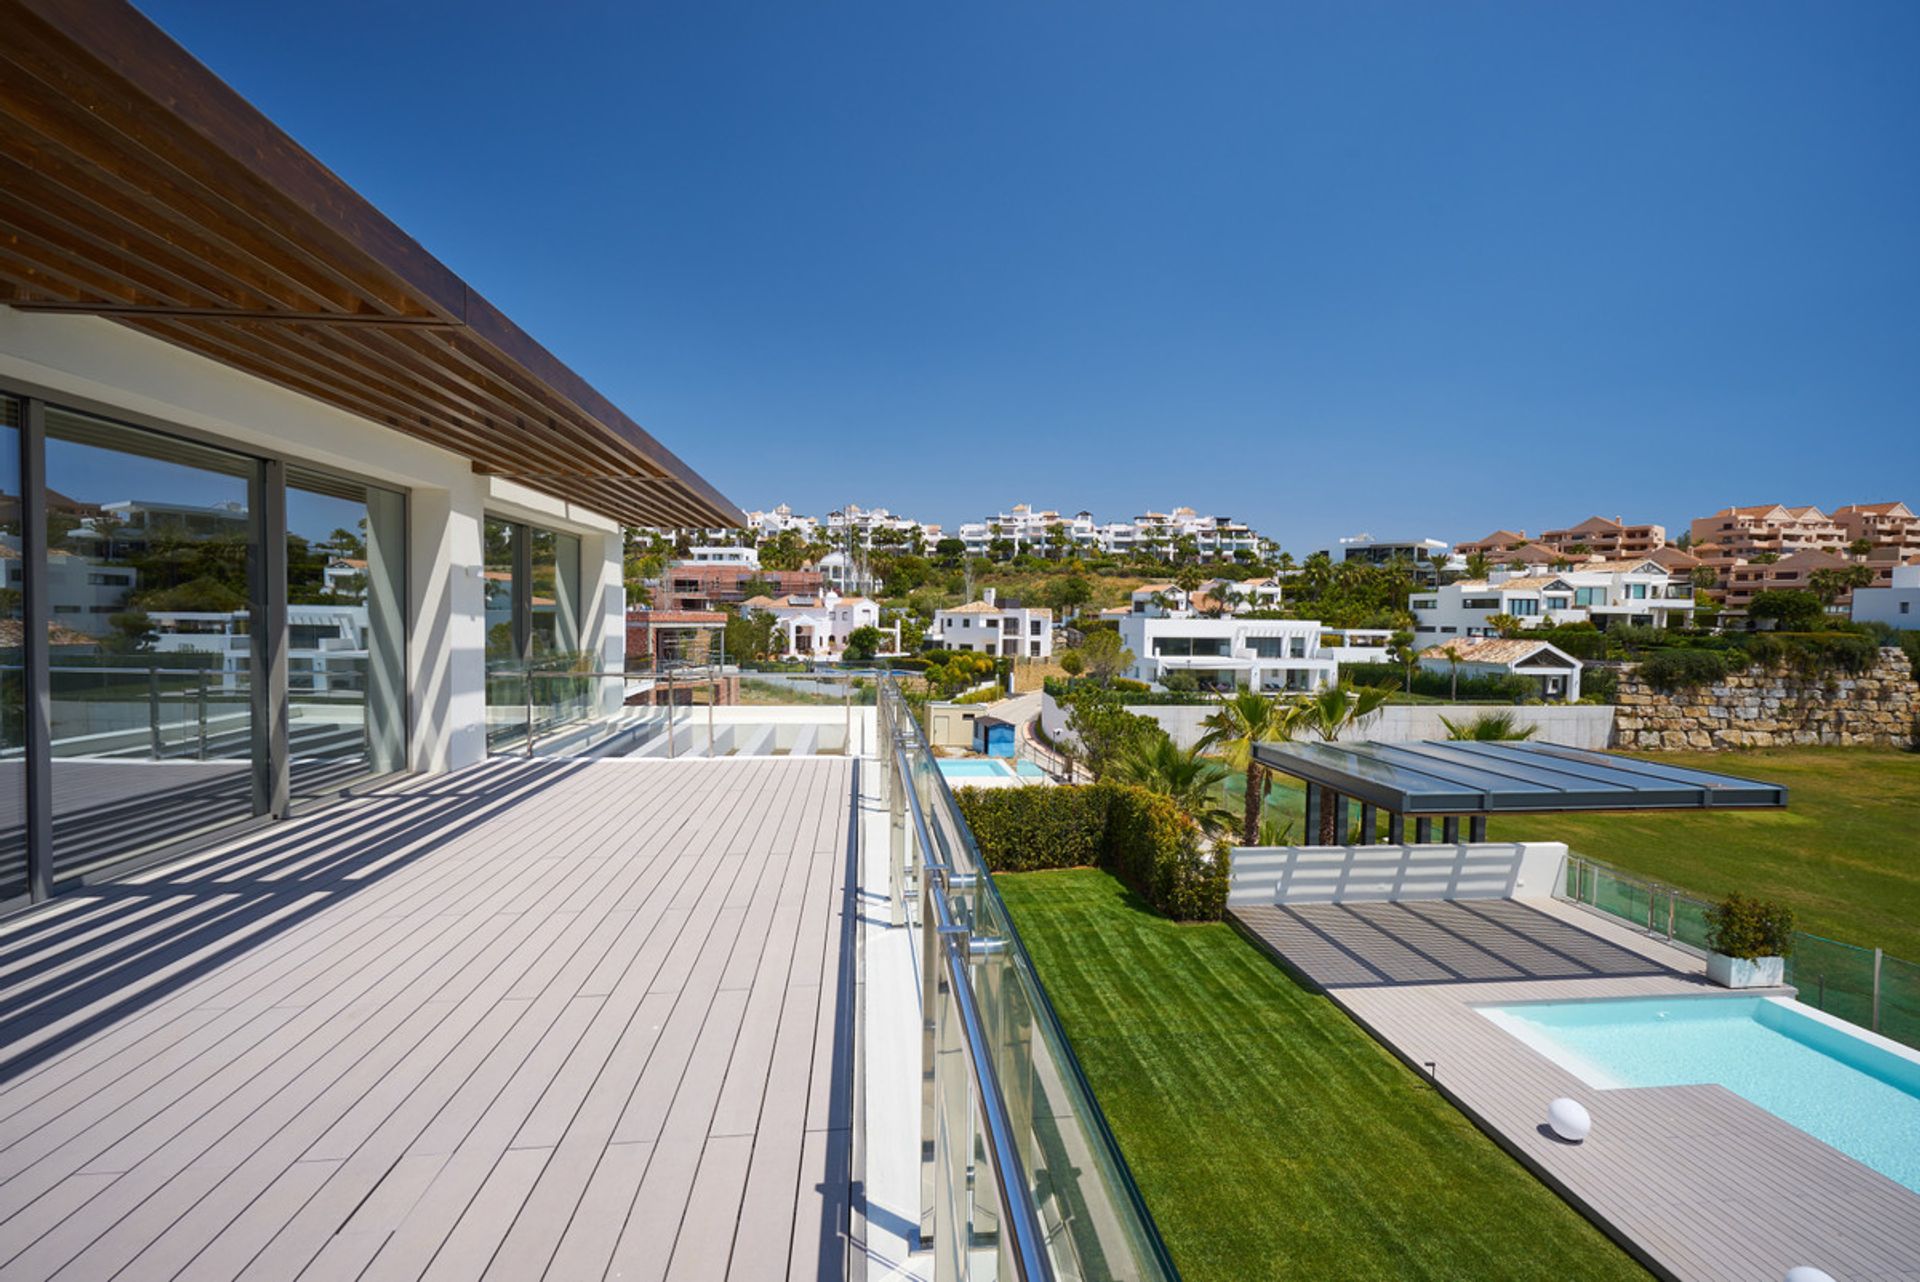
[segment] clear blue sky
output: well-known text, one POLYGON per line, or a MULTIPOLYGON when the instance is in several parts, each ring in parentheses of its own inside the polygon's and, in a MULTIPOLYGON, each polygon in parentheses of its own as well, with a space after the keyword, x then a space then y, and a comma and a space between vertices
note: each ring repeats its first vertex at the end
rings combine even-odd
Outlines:
POLYGON ((145 12, 745 508, 785 501, 816 513, 852 500, 951 524, 1020 501, 1117 517, 1182 502, 1243 518, 1301 552, 1358 530, 1467 539, 1500 524, 1537 530, 1599 513, 1677 525, 1727 503, 1920 500, 1920 3, 1912 3, 1179 3, 327 3, 143 0, 145 12))

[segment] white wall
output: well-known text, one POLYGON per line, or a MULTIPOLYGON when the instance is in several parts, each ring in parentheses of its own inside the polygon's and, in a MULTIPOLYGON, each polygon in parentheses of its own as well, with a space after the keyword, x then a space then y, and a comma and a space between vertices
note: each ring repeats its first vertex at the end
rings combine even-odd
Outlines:
POLYGON ((1561 882, 1568 848, 1561 842, 1517 842, 1315 847, 1247 847, 1234 850, 1228 906, 1423 900, 1458 900, 1549 897, 1561 882))
POLYGON ((21 313, 0 305, 0 376, 120 412, 207 434, 239 448, 286 457, 410 491, 408 593, 409 762, 415 770, 439 770, 470 764, 484 757, 484 620, 482 519, 486 513, 533 521, 582 539, 583 643, 618 667, 624 655, 624 612, 618 524, 586 508, 473 471, 470 460, 108 321, 90 317, 21 313))
MULTIPOLYGON (((1442 717, 1450 718, 1458 724, 1490 711, 1511 713, 1517 725, 1539 727, 1532 741, 1592 749, 1607 749, 1612 743, 1615 708, 1605 705, 1388 705, 1356 731, 1343 734, 1341 740, 1369 740, 1379 742, 1405 742, 1446 739, 1447 733, 1442 717)), ((1213 711, 1211 704, 1190 705, 1145 705, 1128 707, 1128 711, 1152 718, 1166 730, 1178 746, 1188 747, 1203 734, 1201 722, 1213 711)), ((1042 725, 1051 739, 1066 734, 1066 713, 1051 696, 1042 695, 1042 725)))

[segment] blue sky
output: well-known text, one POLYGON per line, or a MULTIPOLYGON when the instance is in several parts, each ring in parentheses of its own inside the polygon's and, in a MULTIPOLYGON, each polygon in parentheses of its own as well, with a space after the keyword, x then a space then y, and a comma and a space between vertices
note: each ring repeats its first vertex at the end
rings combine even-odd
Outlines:
POLYGON ((1676 525, 1728 503, 1920 500, 1920 4, 1900 3, 1089 3, 277 4, 144 0, 143 9, 330 166, 742 505, 822 510, 853 500, 951 524, 1020 501, 1117 517, 1181 502, 1238 516, 1301 552, 1358 530, 1464 539, 1499 525, 1537 530, 1599 513, 1676 525))

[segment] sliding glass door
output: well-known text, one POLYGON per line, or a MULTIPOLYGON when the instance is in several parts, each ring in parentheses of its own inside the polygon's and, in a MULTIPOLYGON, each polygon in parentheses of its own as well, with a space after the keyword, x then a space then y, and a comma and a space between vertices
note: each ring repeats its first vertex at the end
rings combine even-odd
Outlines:
POLYGON ((489 517, 485 523, 485 586, 488 730, 490 752, 529 752, 540 734, 587 715, 592 680, 566 680, 563 674, 590 671, 594 665, 581 650, 581 546, 578 537, 516 522, 489 517))
POLYGON ((406 768, 406 496, 401 492, 253 455, 158 425, 141 427, 22 391, 0 394, 0 909, 298 808, 357 780, 406 768))
POLYGON ((405 497, 397 492, 318 472, 289 467, 286 484, 286 577, 289 788, 293 804, 331 796, 353 781, 402 769, 405 763, 405 497))
POLYGON ((19 401, 0 394, 0 909, 26 897, 29 889, 27 830, 25 627, 23 601, 25 570, 22 560, 21 409, 19 401))

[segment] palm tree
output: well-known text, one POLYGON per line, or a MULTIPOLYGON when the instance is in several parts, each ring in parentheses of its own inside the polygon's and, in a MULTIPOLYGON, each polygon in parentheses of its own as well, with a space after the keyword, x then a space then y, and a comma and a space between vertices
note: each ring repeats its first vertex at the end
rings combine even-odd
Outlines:
POLYGON ((1458 703, 1458 686, 1459 666, 1462 661, 1462 655, 1456 644, 1449 643, 1442 650, 1443 656, 1449 661, 1450 667, 1451 682, 1450 701, 1458 703))
POLYGON ((1221 785, 1228 776, 1227 768, 1203 756, 1200 744, 1184 750, 1175 746, 1169 737, 1163 734, 1146 739, 1136 739, 1112 765, 1111 776, 1121 782, 1135 785, 1168 798, 1208 834, 1231 833, 1237 819, 1231 810, 1219 804, 1221 785))
POLYGON ((1466 558, 1464 567, 1469 580, 1485 580, 1494 567, 1490 558, 1483 552, 1476 552, 1466 558))
POLYGON ((1513 712, 1484 713, 1469 722, 1457 723, 1443 716, 1440 718, 1447 729, 1449 740, 1492 742, 1497 741, 1517 741, 1530 739, 1539 729, 1538 725, 1516 726, 1513 712))
POLYGON ((1254 749, 1261 742, 1292 739, 1297 729, 1300 704, 1285 704, 1254 689, 1241 689, 1223 698, 1214 712, 1203 721, 1205 733, 1199 744, 1203 750, 1214 750, 1229 769, 1245 773, 1245 791, 1241 833, 1243 845, 1258 845, 1267 781, 1267 769, 1256 759, 1254 749))
MULTIPOLYGON (((1345 730, 1356 729, 1379 712, 1392 693, 1384 687, 1355 687, 1348 681, 1325 686, 1307 698, 1300 706, 1301 725, 1315 733, 1322 741, 1332 742, 1345 730)), ((1322 791, 1319 821, 1319 845, 1333 845, 1338 839, 1333 793, 1322 791)))

